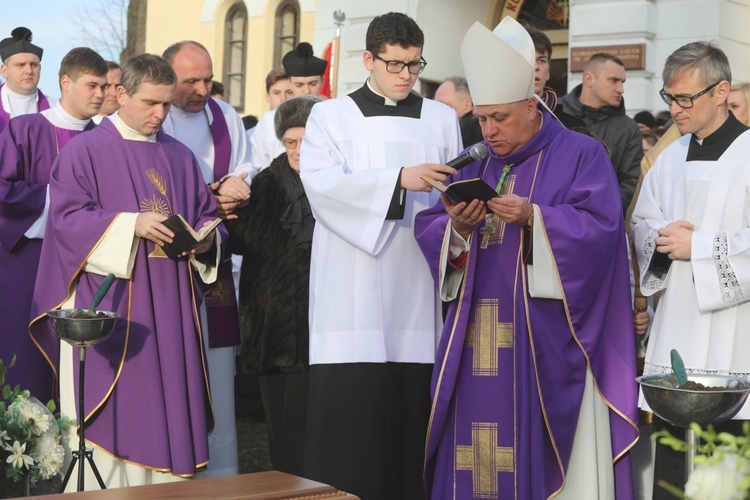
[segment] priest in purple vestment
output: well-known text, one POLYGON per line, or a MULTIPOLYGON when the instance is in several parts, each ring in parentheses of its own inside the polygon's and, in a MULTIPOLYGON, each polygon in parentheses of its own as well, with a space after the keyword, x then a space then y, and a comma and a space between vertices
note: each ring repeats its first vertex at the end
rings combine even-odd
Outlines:
POLYGON ((0 135, 0 315, 3 319, 0 357, 7 366, 15 353, 17 360, 16 364, 8 373, 8 382, 13 386, 18 384, 44 403, 53 397, 54 387, 52 375, 45 360, 30 338, 28 332, 30 308, 48 209, 48 188, 50 169, 59 152, 71 138, 95 126, 90 118, 98 113, 103 97, 101 86, 106 82, 107 63, 93 50, 86 48, 76 48, 67 53, 61 62, 61 100, 50 109, 13 118, 0 135))
MULTIPOLYGON (((119 313, 113 336, 87 350, 85 386, 85 415, 78 415, 79 423, 85 420, 87 440, 121 461, 148 470, 189 477, 208 462, 207 436, 213 425, 205 357, 196 307, 201 302, 201 284, 216 280, 224 229, 220 227, 198 247, 176 258, 168 258, 160 248, 175 235, 160 222, 178 213, 197 230, 216 217, 216 202, 202 179, 197 160, 187 147, 159 130, 170 108, 176 78, 168 62, 147 53, 129 60, 123 68, 122 83, 118 89, 119 111, 89 133, 70 143, 53 165, 50 183, 51 210, 47 224, 33 306, 32 335, 50 362, 58 356, 60 346, 44 314, 51 309, 87 306, 108 272, 118 277, 98 308, 119 313)), ((101 470, 110 487, 139 484, 148 480, 121 476, 120 472, 109 473, 101 470)), ((98 454, 97 462, 108 457, 98 454)), ((76 369, 74 388, 78 386, 76 369)))
POLYGON ((490 156, 465 167, 451 181, 481 178, 499 194, 487 202, 457 203, 443 196, 440 204, 417 215, 415 233, 444 301, 451 301, 436 358, 432 384, 433 404, 428 432, 425 477, 431 499, 633 498, 628 451, 637 441, 635 363, 627 256, 618 185, 604 148, 594 139, 565 129, 533 96, 535 48, 527 32, 514 20, 506 17, 492 33, 478 22, 467 32, 461 47, 463 65, 490 156))

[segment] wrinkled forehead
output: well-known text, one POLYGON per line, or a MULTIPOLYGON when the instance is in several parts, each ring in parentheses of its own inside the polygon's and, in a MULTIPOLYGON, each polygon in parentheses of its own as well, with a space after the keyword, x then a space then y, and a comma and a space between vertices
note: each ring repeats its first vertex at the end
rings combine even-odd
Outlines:
POLYGON ((527 99, 506 104, 484 105, 474 105, 474 115, 478 117, 496 117, 507 116, 524 113, 525 104, 527 99))

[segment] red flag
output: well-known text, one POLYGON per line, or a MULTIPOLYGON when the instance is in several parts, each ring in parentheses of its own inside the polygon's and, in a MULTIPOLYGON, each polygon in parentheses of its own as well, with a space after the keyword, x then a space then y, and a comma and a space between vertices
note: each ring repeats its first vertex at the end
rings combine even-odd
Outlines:
POLYGON ((323 75, 323 80, 321 88, 320 95, 330 98, 331 96, 331 83, 330 78, 332 67, 332 54, 333 42, 329 42, 326 47, 323 54, 323 59, 329 62, 323 75))

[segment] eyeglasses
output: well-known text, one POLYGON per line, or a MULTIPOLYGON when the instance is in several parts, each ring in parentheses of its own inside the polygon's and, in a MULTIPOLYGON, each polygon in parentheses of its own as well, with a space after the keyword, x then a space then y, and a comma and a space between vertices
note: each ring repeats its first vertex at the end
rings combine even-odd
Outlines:
POLYGON ((286 138, 281 141, 286 149, 293 150, 301 143, 301 139, 296 139, 286 138))
POLYGON ((400 61, 389 61, 384 59, 376 54, 373 53, 373 57, 385 63, 387 72, 397 74, 401 73, 406 66, 410 74, 419 74, 424 70, 427 63, 424 58, 420 58, 420 61, 416 61, 408 63, 400 61))
POLYGON ((659 94, 665 103, 670 106, 674 102, 680 107, 684 109, 692 108, 694 104, 693 101, 699 97, 705 94, 722 82, 720 81, 691 96, 675 96, 668 94, 662 88, 659 92, 659 94))

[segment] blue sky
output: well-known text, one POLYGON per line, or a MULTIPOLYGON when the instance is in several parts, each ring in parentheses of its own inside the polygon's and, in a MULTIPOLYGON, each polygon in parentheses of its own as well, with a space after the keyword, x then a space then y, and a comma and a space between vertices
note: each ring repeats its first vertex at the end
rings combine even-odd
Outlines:
MULTIPOLYGON (((115 2, 103 0, 0 0, 0 40, 9 37, 12 30, 19 26, 25 26, 33 32, 33 43, 44 49, 40 83, 40 87, 45 93, 55 97, 59 97, 57 74, 60 62, 65 54, 71 49, 78 46, 89 45, 79 38, 72 20, 76 13, 95 10, 103 5, 114 5, 115 2)), ((113 57, 108 54, 101 54, 107 59, 113 57)))

